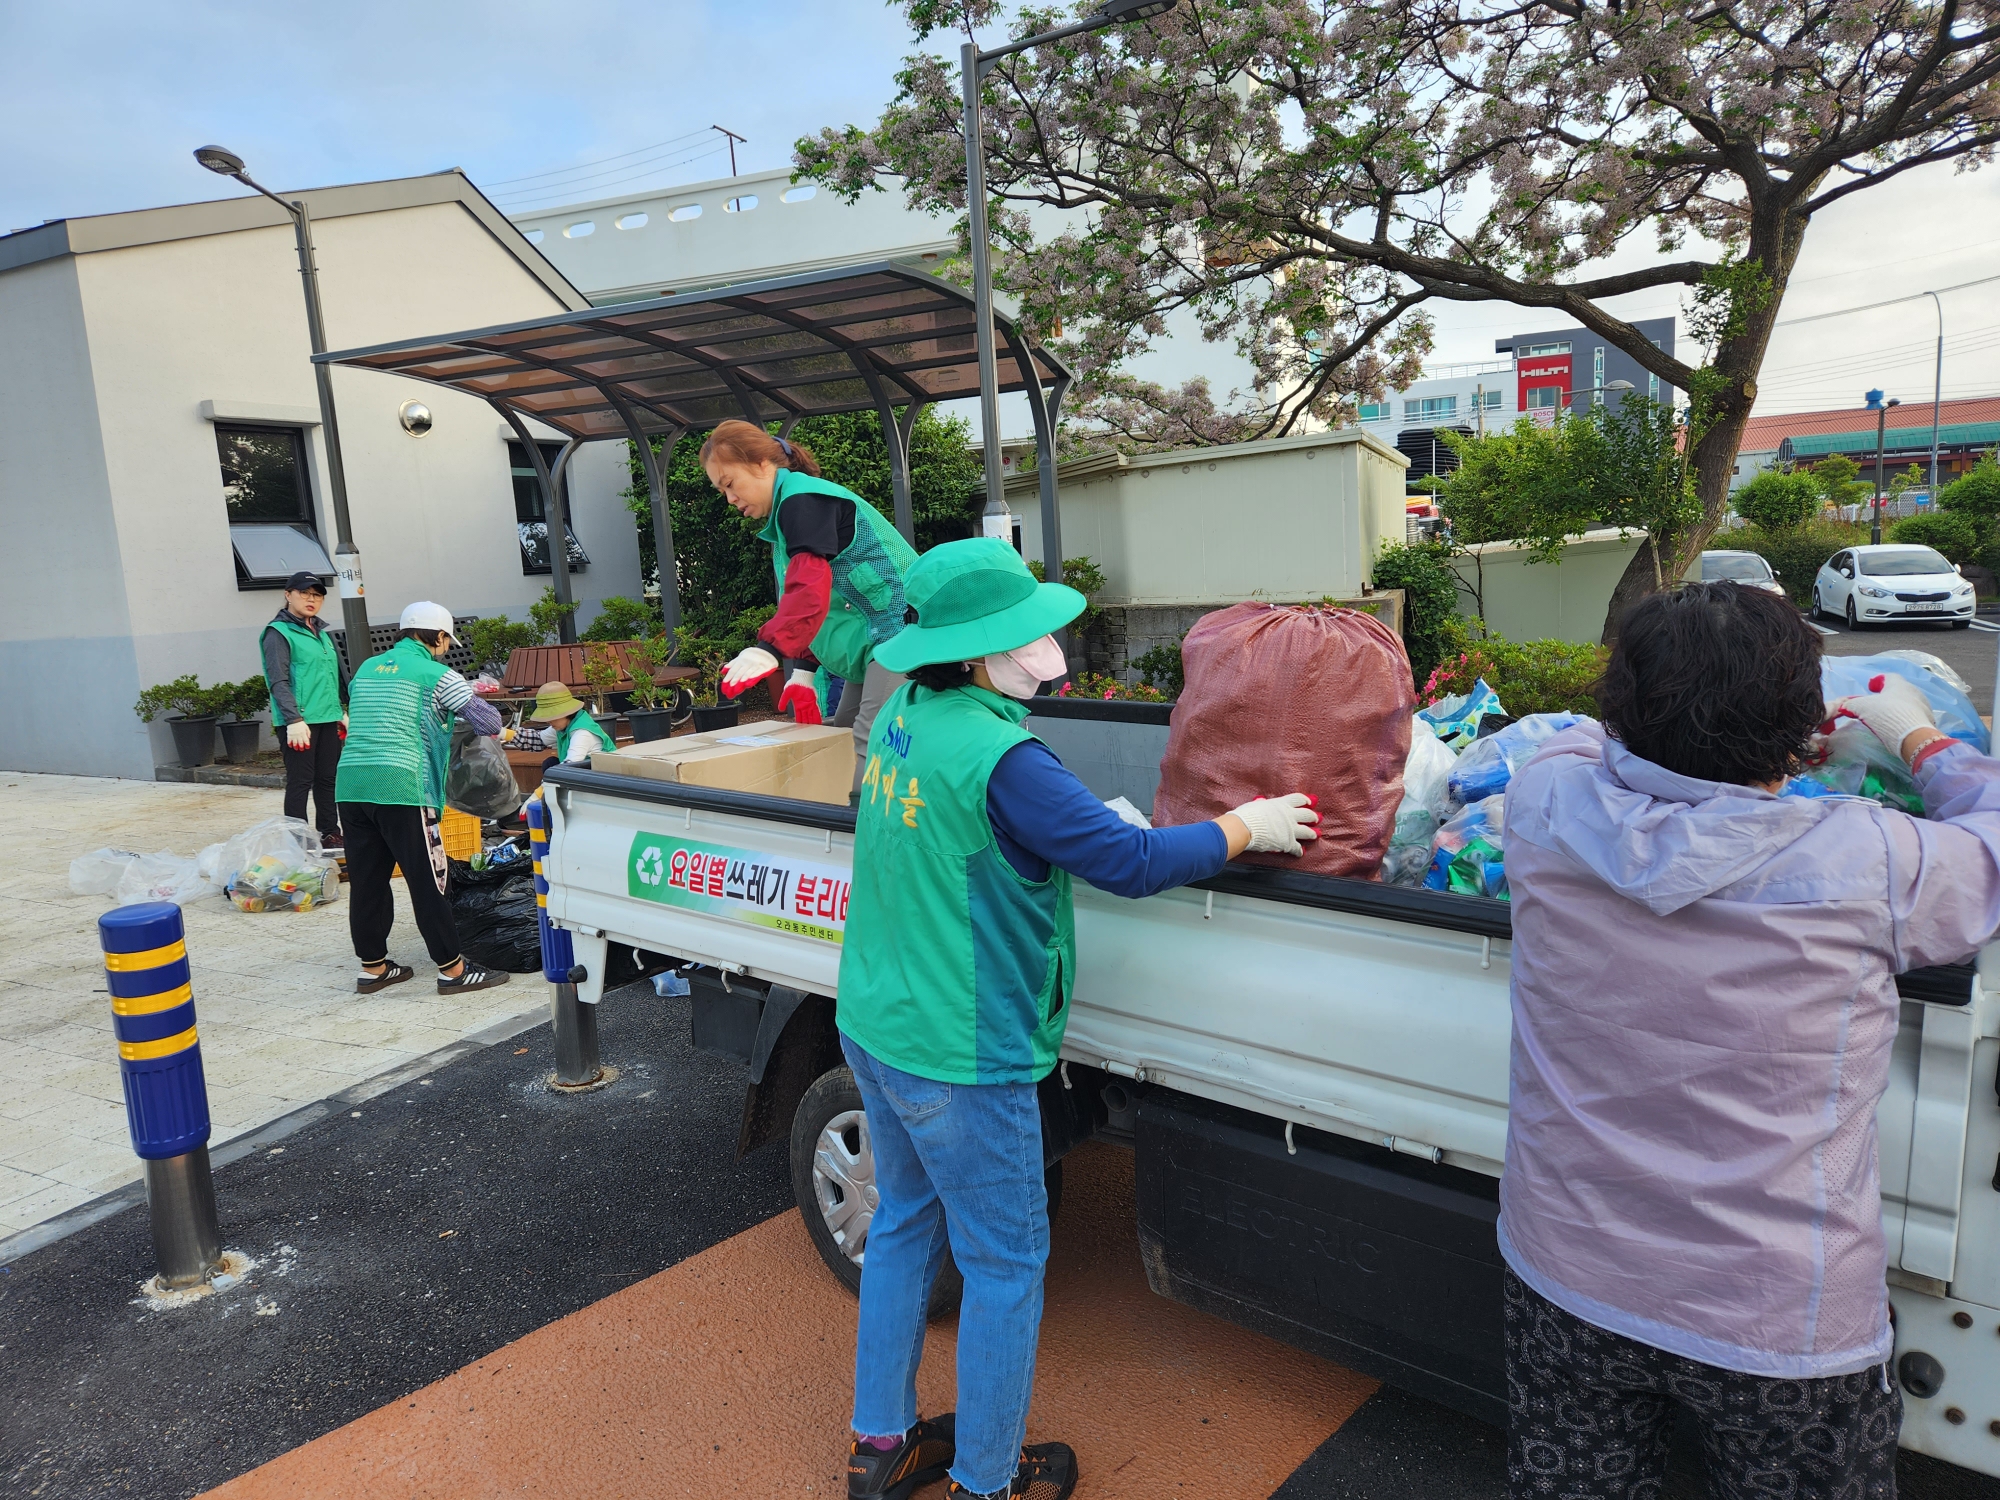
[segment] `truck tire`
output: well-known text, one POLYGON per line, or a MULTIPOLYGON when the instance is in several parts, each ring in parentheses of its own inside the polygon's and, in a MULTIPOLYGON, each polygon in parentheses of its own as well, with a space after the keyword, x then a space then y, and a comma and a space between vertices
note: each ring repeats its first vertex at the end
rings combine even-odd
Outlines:
MULTIPOLYGON (((829 1270, 852 1292, 858 1295, 866 1246, 867 1225, 872 1218, 873 1160, 866 1139, 866 1122, 861 1096, 850 1069, 843 1066, 826 1072, 808 1088, 794 1116, 790 1153, 795 1198, 811 1240, 829 1270)), ((962 1278, 948 1249, 930 1294, 928 1317, 935 1319, 956 1310, 963 1290, 962 1278)), ((1059 1207, 1062 1190, 1062 1169, 1060 1161, 1049 1166, 1045 1179, 1051 1221, 1059 1207)))

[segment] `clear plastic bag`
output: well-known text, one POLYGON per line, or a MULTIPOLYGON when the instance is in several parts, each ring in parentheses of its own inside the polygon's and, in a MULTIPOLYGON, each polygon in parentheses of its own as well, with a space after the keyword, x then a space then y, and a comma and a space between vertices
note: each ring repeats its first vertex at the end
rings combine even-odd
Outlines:
POLYGON ((1417 716, 1413 722, 1411 747, 1404 774, 1404 797, 1400 804, 1390 847, 1383 860, 1381 878, 1388 884, 1410 887, 1420 885, 1430 859, 1433 838, 1449 804, 1449 778, 1456 761, 1451 751, 1438 739, 1428 722, 1417 716))
POLYGON ((228 889, 229 898, 239 909, 249 912, 284 910, 307 911, 339 896, 339 880, 332 862, 312 856, 298 864, 275 854, 264 854, 236 874, 228 889))
POLYGON ((1450 773, 1450 790, 1453 803, 1468 805, 1502 793, 1514 774, 1549 738, 1578 722, 1576 715, 1565 712, 1529 715, 1466 747, 1450 773))
POLYGON ((152 901, 169 901, 185 905, 215 894, 218 887, 204 876, 197 860, 163 850, 150 854, 104 848, 73 860, 70 869, 70 889, 77 894, 108 896, 120 905, 152 901))
POLYGON ((518 810, 523 800, 501 741, 493 737, 467 734, 454 737, 445 790, 447 805, 458 811, 487 821, 508 817, 518 810))
POLYGON ((1496 794, 1463 809, 1439 830, 1423 882, 1425 888, 1509 900, 1504 865, 1504 797, 1496 794))
POLYGON ((1991 735, 1969 696, 1965 681, 1943 661, 1928 653, 1911 650, 1897 650, 1853 657, 1827 655, 1822 658, 1822 690, 1826 701, 1871 691, 1871 678, 1890 673, 1909 681, 1923 693, 1942 732, 1977 748, 1982 754, 1990 753, 1991 735))
POLYGON ((204 848, 197 857, 201 875, 219 888, 228 888, 239 873, 265 855, 274 855, 295 865, 304 863, 307 859, 325 860, 318 831, 302 820, 284 816, 262 820, 230 839, 204 848))
POLYGON ((1448 749, 1460 750, 1476 738, 1481 720, 1490 715, 1505 715, 1505 710, 1494 690, 1480 677, 1469 693, 1449 696, 1418 712, 1417 717, 1427 723, 1448 749))
MULTIPOLYGON (((1816 782, 1829 793, 1866 797, 1882 805, 1920 817, 1925 815, 1923 797, 1901 757, 1890 752, 1870 729, 1856 720, 1842 719, 1831 734, 1814 737, 1801 778, 1816 782)), ((1788 789, 1790 795, 1809 795, 1788 789)))

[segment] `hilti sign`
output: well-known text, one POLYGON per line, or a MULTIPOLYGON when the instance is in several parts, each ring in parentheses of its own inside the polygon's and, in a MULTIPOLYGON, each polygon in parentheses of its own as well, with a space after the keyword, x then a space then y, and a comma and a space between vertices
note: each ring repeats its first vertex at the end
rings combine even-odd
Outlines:
POLYGON ((1567 394, 1571 389, 1572 355, 1527 357, 1517 362, 1518 391, 1518 410, 1528 408, 1528 393, 1531 389, 1553 386, 1559 387, 1565 393, 1561 403, 1567 405, 1567 394))

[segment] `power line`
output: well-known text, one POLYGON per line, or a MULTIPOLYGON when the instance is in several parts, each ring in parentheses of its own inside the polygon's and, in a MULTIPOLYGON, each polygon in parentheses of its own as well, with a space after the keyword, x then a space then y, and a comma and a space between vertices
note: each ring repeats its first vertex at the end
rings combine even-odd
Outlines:
MULTIPOLYGON (((1879 309, 1922 298, 1931 294, 1930 289, 1855 307, 1840 309, 1793 319, 1782 320, 1773 327, 1785 327, 1825 320, 1840 316, 1879 309)), ((2000 275, 1994 275, 1931 290, 1941 294, 2000 281, 2000 275)))
POLYGON ((707 134, 706 129, 698 129, 664 141, 607 157, 574 164, 570 166, 508 179, 495 180, 488 186, 503 187, 518 183, 533 182, 542 178, 568 175, 675 145, 707 134))
MULTIPOLYGON (((624 183, 653 176, 693 162, 722 154, 724 148, 718 145, 672 161, 652 164, 621 176, 614 176, 603 182, 590 185, 587 196, 602 196, 610 189, 624 183)), ((581 195, 585 184, 576 183, 512 198, 505 201, 494 200, 509 213, 539 211, 541 207, 559 207, 567 200, 573 200, 581 195)))

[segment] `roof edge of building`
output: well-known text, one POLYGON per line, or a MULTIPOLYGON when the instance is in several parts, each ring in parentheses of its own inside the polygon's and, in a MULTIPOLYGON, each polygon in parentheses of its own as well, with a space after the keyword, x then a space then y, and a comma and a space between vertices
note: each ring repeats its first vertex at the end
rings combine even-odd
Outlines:
MULTIPOLYGON (((80 255, 287 225, 291 217, 282 207, 257 193, 237 197, 59 220, 0 238, 0 273, 65 255, 80 255)), ((316 221, 457 202, 570 311, 587 309, 590 302, 521 233, 457 167, 436 173, 294 191, 316 221)))

